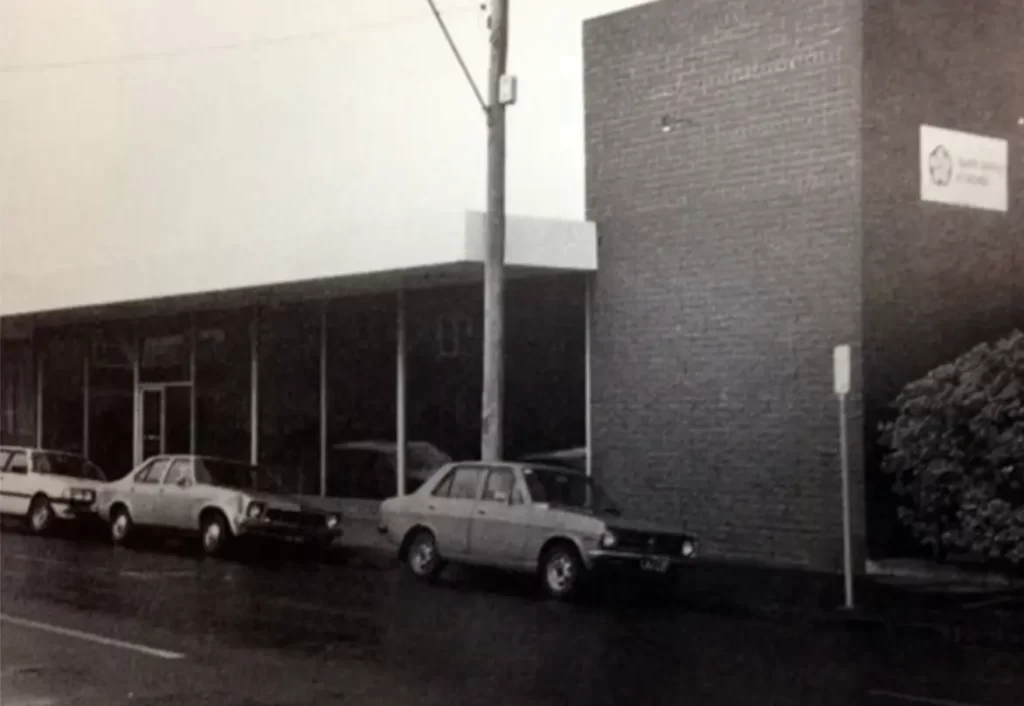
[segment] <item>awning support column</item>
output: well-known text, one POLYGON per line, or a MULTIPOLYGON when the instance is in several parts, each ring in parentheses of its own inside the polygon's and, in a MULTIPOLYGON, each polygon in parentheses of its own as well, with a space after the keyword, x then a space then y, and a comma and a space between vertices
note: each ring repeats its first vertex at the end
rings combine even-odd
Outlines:
POLYGON ((396 479, 397 495, 402 496, 406 491, 407 445, 408 447, 407 428, 407 397, 406 358, 407 354, 405 300, 404 291, 400 288, 397 293, 396 338, 396 479))
POLYGON ((253 307, 249 326, 250 358, 250 418, 249 422, 250 434, 250 463, 257 466, 259 462, 259 317, 259 305, 253 307))
POLYGON ((83 407, 82 411, 83 415, 82 436, 82 453, 87 459, 90 454, 90 405, 91 383, 91 351, 90 346, 92 339, 90 336, 87 341, 83 358, 83 381, 82 385, 83 397, 83 407))
POLYGON ((320 462, 319 473, 320 478, 319 493, 321 497, 326 496, 327 474, 327 450, 328 442, 327 437, 328 433, 327 420, 327 357, 328 353, 327 328, 327 299, 321 301, 319 336, 320 351, 319 358, 320 362, 319 379, 319 395, 320 407, 319 411, 320 425, 320 449, 319 458, 320 462))
POLYGON ((592 303, 593 275, 587 274, 585 278, 584 301, 585 334, 584 369, 585 401, 585 447, 586 451, 585 464, 585 471, 587 476, 592 475, 593 443, 592 395, 592 303))

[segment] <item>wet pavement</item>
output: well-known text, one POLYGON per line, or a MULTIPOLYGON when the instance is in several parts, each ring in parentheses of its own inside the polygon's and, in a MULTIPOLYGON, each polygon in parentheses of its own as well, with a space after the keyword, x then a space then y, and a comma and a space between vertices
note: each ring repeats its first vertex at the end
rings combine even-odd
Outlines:
POLYGON ((7 529, 0 538, 0 701, 6 706, 120 704, 388 704, 591 705, 618 704, 811 704, 887 706, 911 703, 990 706, 1021 704, 1024 691, 1024 655, 905 638, 889 639, 837 629, 688 613, 648 592, 572 606, 539 600, 529 582, 488 572, 455 571, 438 586, 423 586, 398 571, 355 563, 296 560, 278 553, 214 560, 197 557, 190 546, 156 545, 127 550, 81 539, 28 537, 7 529))

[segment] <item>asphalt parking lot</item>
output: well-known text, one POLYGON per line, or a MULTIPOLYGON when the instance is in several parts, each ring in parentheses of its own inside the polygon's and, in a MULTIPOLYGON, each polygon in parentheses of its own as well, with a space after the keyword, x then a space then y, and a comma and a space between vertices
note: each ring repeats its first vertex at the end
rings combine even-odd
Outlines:
POLYGON ((150 545, 129 550, 71 537, 36 538, 6 528, 0 540, 0 693, 4 706, 144 704, 495 704, 775 704, 995 706, 1020 704, 1024 687, 1024 655, 943 644, 908 637, 888 638, 671 610, 640 594, 635 600, 563 605, 539 600, 527 582, 485 572, 456 572, 438 586, 423 586, 396 570, 354 561, 328 564, 258 551, 228 559, 203 559, 187 545, 150 545))

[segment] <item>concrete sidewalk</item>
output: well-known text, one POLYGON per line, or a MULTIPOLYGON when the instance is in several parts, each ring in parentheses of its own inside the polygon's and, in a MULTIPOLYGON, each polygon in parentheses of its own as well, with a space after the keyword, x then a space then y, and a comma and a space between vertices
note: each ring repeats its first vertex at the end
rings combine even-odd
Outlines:
MULTIPOLYGON (((910 634, 961 644, 974 644, 1013 650, 1024 650, 1024 587, 1018 582, 988 576, 974 581, 975 590, 966 590, 964 574, 949 569, 941 570, 941 580, 936 579, 937 574, 922 566, 879 572, 859 578, 856 584, 857 608, 853 611, 842 610, 843 589, 841 576, 704 559, 696 561, 682 573, 674 598, 683 610, 734 617, 812 623, 822 626, 880 635, 910 634), (950 576, 959 577, 959 583, 951 582, 950 576)), ((341 546, 349 560, 381 570, 398 568, 397 549, 377 531, 376 518, 364 517, 346 519, 341 546)))

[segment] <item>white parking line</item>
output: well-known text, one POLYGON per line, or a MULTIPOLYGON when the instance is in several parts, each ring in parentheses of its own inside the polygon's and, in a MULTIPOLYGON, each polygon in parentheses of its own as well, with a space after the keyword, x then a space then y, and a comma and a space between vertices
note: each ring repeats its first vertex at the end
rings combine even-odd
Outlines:
POLYGON ((185 654, 119 640, 95 634, 12 616, 5 614, 0 614, 0 621, 27 628, 78 639, 112 647, 116 647, 167 660, 175 660, 184 658, 185 654))
POLYGON ((944 699, 940 699, 903 693, 899 692, 882 690, 869 690, 869 695, 877 697, 881 697, 904 702, 913 703, 927 704, 931 706, 979 706, 976 704, 944 699))

